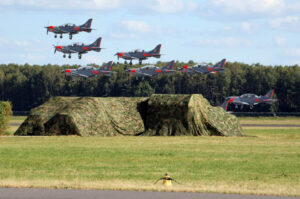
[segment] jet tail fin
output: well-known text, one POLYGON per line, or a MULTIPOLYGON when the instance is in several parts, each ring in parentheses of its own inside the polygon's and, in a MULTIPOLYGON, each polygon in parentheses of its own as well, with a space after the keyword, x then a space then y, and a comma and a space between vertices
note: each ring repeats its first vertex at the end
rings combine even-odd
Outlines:
POLYGON ((92 21, 93 19, 92 18, 87 21, 87 22, 80 26, 80 27, 84 27, 84 28, 92 30, 91 29, 92 21))
POLYGON ((264 97, 269 98, 267 99, 272 99, 274 95, 274 89, 272 89, 268 91, 264 97))
POLYGON ((114 61, 111 61, 106 64, 105 65, 105 66, 99 68, 102 69, 106 71, 111 71, 112 66, 113 62, 114 61))
POLYGON ((172 70, 174 70, 175 62, 173 59, 171 62, 169 62, 167 66, 163 67, 163 69, 172 70))
POLYGON ((102 39, 100 36, 96 41, 89 45, 89 47, 90 47, 94 50, 98 52, 100 52, 101 48, 100 47, 102 39))
POLYGON ((226 63, 226 59, 222 59, 221 61, 217 63, 214 67, 217 67, 224 68, 226 63))
POLYGON ((157 45, 154 49, 149 52, 152 53, 160 54, 161 44, 157 45))

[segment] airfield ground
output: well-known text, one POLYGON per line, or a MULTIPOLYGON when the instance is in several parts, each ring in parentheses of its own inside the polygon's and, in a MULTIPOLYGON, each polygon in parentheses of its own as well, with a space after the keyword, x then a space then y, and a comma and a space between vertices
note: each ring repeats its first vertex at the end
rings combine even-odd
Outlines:
MULTIPOLYGON (((300 196, 300 128, 296 127, 244 127, 245 133, 250 137, 111 137, 4 137, 0 137, 0 187, 32 187, 55 188, 104 189, 133 190, 157 190, 203 192, 256 194, 300 196), (171 187, 164 187, 159 183, 155 185, 155 180, 163 176, 166 171, 181 184, 175 184, 171 187)), ((286 118, 241 118, 241 124, 300 124, 300 118, 294 117, 286 118)), ((13 117, 11 123, 21 123, 26 117, 13 117)), ((14 126, 7 134, 11 134, 18 126, 14 126)))

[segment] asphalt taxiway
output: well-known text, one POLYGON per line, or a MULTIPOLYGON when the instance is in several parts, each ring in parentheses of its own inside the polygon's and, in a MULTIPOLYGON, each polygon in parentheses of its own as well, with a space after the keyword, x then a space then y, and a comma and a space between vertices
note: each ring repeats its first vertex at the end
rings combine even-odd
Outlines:
POLYGON ((200 193, 178 192, 165 192, 131 191, 116 191, 94 190, 82 190, 60 189, 53 189, 19 188, 0 188, 0 199, 94 199, 98 198, 109 199, 155 199, 159 198, 168 199, 227 199, 295 199, 298 197, 272 196, 249 195, 229 194, 200 193))

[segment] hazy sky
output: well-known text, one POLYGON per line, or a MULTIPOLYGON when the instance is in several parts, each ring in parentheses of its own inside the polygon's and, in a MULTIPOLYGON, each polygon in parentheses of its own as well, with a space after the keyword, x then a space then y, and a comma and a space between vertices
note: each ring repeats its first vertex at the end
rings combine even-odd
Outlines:
MULTIPOLYGON (((231 62, 238 61, 250 64, 257 63, 268 65, 287 65, 300 64, 300 0, 294 0, 0 0, 0 63, 37 64, 79 64, 84 65, 90 63, 101 64, 110 60, 117 61, 116 51, 127 51, 135 49, 152 50, 157 44, 162 43, 162 54, 161 61, 169 61, 173 59, 183 61, 193 60, 197 62, 216 62, 226 57, 231 62), (99 53, 93 52, 83 55, 82 61, 78 59, 76 54, 71 59, 63 59, 61 53, 54 54, 53 44, 67 45, 76 42, 93 43, 99 36, 103 37, 101 47, 106 48, 99 53), (43 26, 54 25, 61 25, 65 23, 83 24, 88 18, 94 18, 92 28, 97 29, 90 33, 82 33, 73 36, 73 40, 69 40, 68 35, 64 35, 64 39, 55 39, 53 34, 46 35, 46 30, 43 26)), ((159 59, 151 58, 148 62, 153 63, 159 59)))

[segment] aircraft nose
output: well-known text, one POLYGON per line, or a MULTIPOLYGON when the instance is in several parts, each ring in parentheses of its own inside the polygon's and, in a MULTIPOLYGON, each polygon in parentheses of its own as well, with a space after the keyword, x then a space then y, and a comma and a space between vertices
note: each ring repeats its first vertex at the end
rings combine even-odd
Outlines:
POLYGON ((136 69, 127 69, 126 71, 131 74, 135 73, 136 71, 136 69))
POLYGON ((125 54, 123 53, 116 53, 115 55, 119 56, 117 57, 121 57, 125 54))

